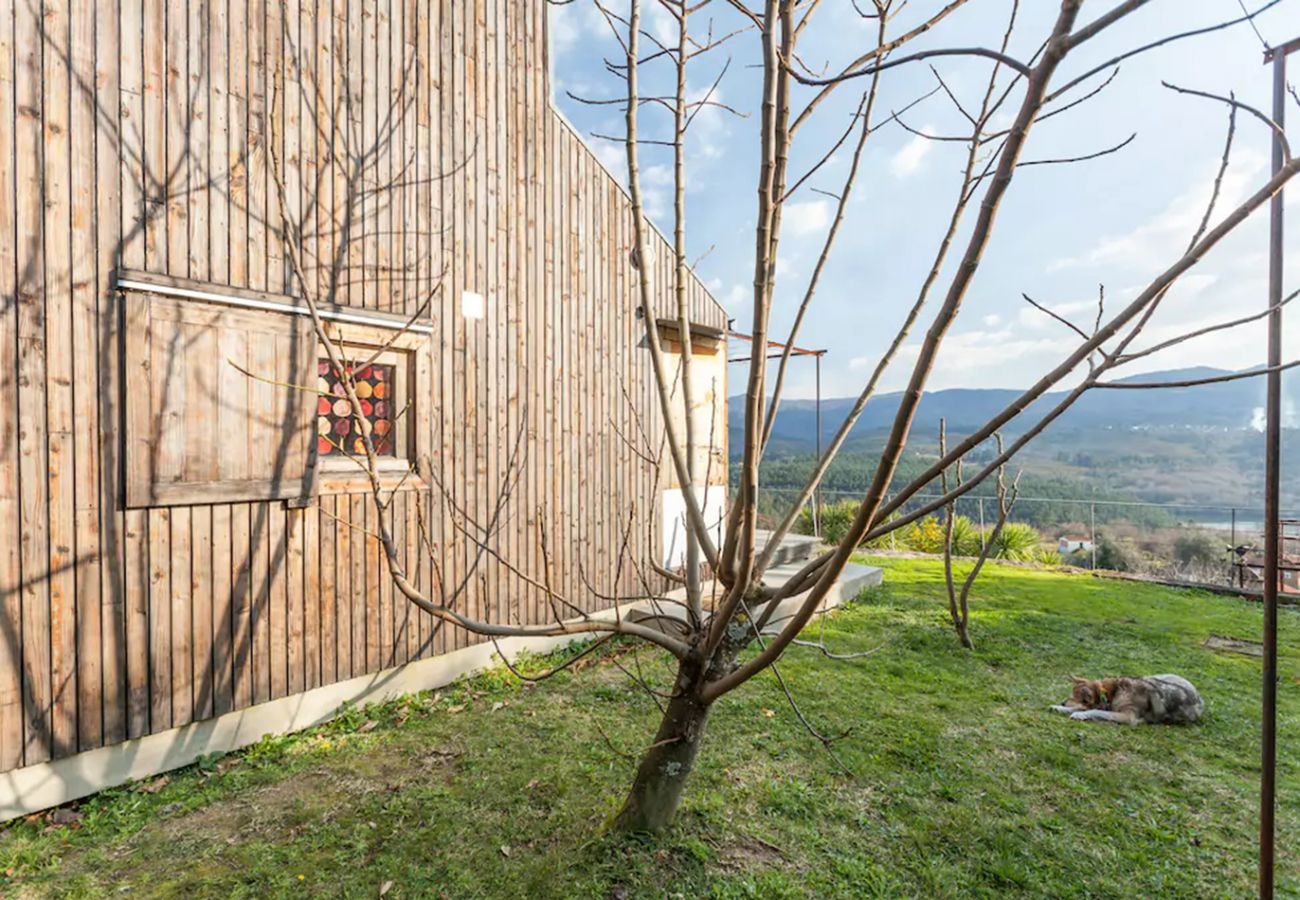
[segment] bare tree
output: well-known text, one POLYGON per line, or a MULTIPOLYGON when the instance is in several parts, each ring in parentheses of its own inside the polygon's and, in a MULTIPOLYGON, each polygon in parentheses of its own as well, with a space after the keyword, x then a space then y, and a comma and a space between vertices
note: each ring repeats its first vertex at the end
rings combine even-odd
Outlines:
MULTIPOLYGON (((834 92, 864 86, 841 143, 857 138, 849 176, 836 193, 837 213, 812 279, 803 291, 785 344, 793 344, 839 236, 845 205, 863 162, 862 148, 881 125, 904 122, 905 109, 873 122, 879 84, 893 69, 955 56, 988 63, 979 103, 969 108, 935 68, 936 88, 927 95, 952 103, 971 127, 969 134, 929 136, 966 144, 966 163, 932 263, 905 310, 904 321, 800 493, 801 498, 764 547, 757 538, 758 469, 781 400, 787 357, 770 384, 763 351, 754 353, 746 375, 739 477, 720 544, 704 513, 694 449, 705 436, 673 425, 683 404, 690 422, 690 384, 689 311, 683 302, 686 159, 681 147, 693 110, 686 97, 685 68, 697 49, 714 41, 692 39, 687 22, 705 5, 687 0, 652 0, 679 24, 676 43, 662 44, 642 26, 643 0, 624 0, 616 9, 598 2, 623 54, 606 67, 623 85, 624 136, 635 233, 634 264, 649 259, 640 156, 644 145, 666 145, 673 150, 677 213, 675 297, 662 297, 644 270, 635 287, 661 411, 666 462, 683 488, 690 548, 684 572, 668 572, 652 561, 628 561, 642 572, 643 595, 600 597, 614 607, 613 617, 594 617, 552 587, 545 551, 539 573, 497 552, 489 528, 453 504, 463 533, 500 563, 518 583, 542 591, 554 620, 532 625, 473 618, 412 582, 382 514, 375 517, 386 563, 399 593, 434 617, 493 640, 508 636, 617 635, 646 642, 670 655, 673 684, 656 699, 664 710, 659 728, 645 749, 616 825, 629 830, 658 830, 673 820, 716 701, 765 671, 780 679, 779 659, 817 612, 857 547, 954 502, 1004 469, 1009 459, 1088 391, 1132 386, 1109 379, 1115 369, 1155 350, 1132 348, 1171 287, 1295 175, 1300 163, 1292 159, 1235 208, 1219 213, 1219 181, 1188 247, 1129 303, 1084 328, 1057 316, 1078 340, 1054 367, 986 422, 944 450, 931 466, 901 487, 894 484, 920 400, 994 235, 997 214, 1022 169, 1081 161, 1118 151, 1127 140, 1060 158, 1031 158, 1026 151, 1035 126, 1085 102, 1105 87, 1084 88, 1135 53, 1246 21, 1282 0, 1212 28, 1172 34, 1072 76, 1065 68, 1075 51, 1152 1, 1126 0, 1086 23, 1079 23, 1082 0, 1057 0, 1055 20, 1029 61, 1009 55, 1019 7, 1016 0, 980 4, 1006 13, 1005 34, 998 48, 935 45, 909 53, 913 39, 937 36, 950 13, 977 0, 950 0, 916 27, 894 37, 887 33, 901 3, 889 0, 854 5, 876 27, 873 45, 829 76, 810 71, 799 58, 798 41, 814 17, 827 14, 820 0, 724 0, 716 5, 737 18, 734 32, 756 40, 761 69, 756 126, 757 167, 751 331, 756 349, 769 346, 784 204, 814 180, 833 147, 806 174, 791 173, 791 142, 834 92), (933 296, 937 298, 875 472, 844 540, 776 587, 765 579, 777 546, 813 492, 933 296), (985 442, 1010 426, 1019 434, 969 477, 941 486, 940 496, 903 513, 904 506, 985 442), (674 308, 683 349, 678 371, 672 371, 656 322, 660 308, 674 308), (638 127, 646 105, 664 105, 673 113, 674 131, 668 141, 647 138, 638 127), (655 97, 642 93, 641 68, 662 62, 675 66, 673 94, 655 97), (1027 416, 1032 403, 1086 367, 1086 373, 1050 409, 1027 416), (993 128, 994 116, 1014 109, 1009 126, 993 128), (626 613, 635 604, 655 614, 635 621, 626 613), (656 46, 643 55, 643 40, 656 46)), ((354 458, 368 477, 372 502, 382 513, 395 493, 380 480, 372 435, 351 382, 346 356, 317 312, 322 300, 304 276, 301 224, 289 216, 280 161, 274 160, 276 188, 283 208, 287 252, 329 360, 344 384, 364 452, 354 458)), ((1268 119, 1234 98, 1200 93, 1230 107, 1268 119)), ((969 582, 956 605, 963 623, 969 582)), ((1232 145, 1231 128, 1221 162, 1226 168, 1232 145)))
MULTIPOLYGON (((996 551, 1000 537, 1018 497, 1019 472, 1008 486, 1005 463, 998 468, 996 479, 996 500, 998 516, 990 532, 979 534, 980 548, 972 566, 962 581, 961 587, 957 588, 953 565, 955 528, 957 520, 955 495, 946 505, 943 532, 943 560, 949 615, 960 642, 966 649, 973 649, 974 645, 969 633, 969 596, 972 588, 988 558, 996 551)), ((963 459, 958 459, 954 466, 952 487, 960 487, 963 479, 963 459)), ((946 424, 941 418, 939 438, 939 456, 946 455, 946 424)), ((943 495, 950 495, 949 477, 946 469, 940 476, 940 490, 943 495)), ((994 435, 998 454, 1002 455, 1003 441, 1000 433, 994 435)))

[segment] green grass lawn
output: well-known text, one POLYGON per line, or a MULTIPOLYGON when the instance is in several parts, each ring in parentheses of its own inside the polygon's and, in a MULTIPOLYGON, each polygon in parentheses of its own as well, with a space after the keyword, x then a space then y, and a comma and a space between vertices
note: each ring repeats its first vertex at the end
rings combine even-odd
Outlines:
MULTIPOLYGON (((830 661, 809 648, 792 648, 781 668, 805 711, 823 732, 852 731, 834 748, 854 774, 846 776, 798 723, 771 677, 757 679, 718 704, 678 826, 653 840, 604 833, 631 777, 634 751, 649 741, 656 723, 655 705, 607 660, 527 689, 501 674, 343 717, 311 732, 276 739, 147 784, 117 789, 80 803, 76 823, 56 827, 44 818, 15 823, 0 833, 0 895, 105 896, 124 888, 147 896, 329 895, 419 897, 826 897, 1245 897, 1254 886, 1260 661, 1203 649, 1208 634, 1257 638, 1262 622, 1258 607, 1232 598, 990 564, 973 597, 974 653, 961 651, 945 622, 940 565, 933 561, 890 560, 885 584, 825 621, 826 642, 839 652, 883 648, 861 661, 830 661), (1190 678, 1207 698, 1207 717, 1196 727, 1129 727, 1071 721, 1046 710, 1068 693, 1067 676, 1175 672, 1190 678)), ((1282 612, 1279 893, 1300 896, 1300 613, 1282 612)), ((662 660, 642 650, 639 665, 663 672, 662 660)))

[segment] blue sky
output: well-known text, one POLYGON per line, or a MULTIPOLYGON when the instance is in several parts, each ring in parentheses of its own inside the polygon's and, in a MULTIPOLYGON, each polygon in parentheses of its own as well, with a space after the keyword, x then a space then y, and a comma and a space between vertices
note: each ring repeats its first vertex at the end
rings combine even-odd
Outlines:
MULTIPOLYGON (((1228 110, 1220 104, 1173 94, 1160 81, 1237 97, 1267 111, 1271 104, 1270 71, 1262 62, 1260 39, 1245 25, 1153 51, 1123 63, 1117 79, 1095 99, 1034 129, 1025 159, 1083 155, 1138 135, 1118 154, 1069 166, 1039 166, 1020 170, 1001 212, 992 243, 929 387, 1026 387, 1072 347, 1069 331, 1026 305, 1021 291, 1086 325, 1091 322, 1099 284, 1105 284, 1109 308, 1117 308, 1180 255, 1201 216, 1222 149, 1228 110)), ((912 302, 943 232, 959 182, 964 146, 925 141, 889 124, 871 137, 845 224, 798 344, 830 350, 823 364, 823 396, 856 395, 912 302)), ((756 163, 754 121, 706 109, 688 134, 688 243, 700 275, 745 332, 749 330, 756 163)), ((1145 344, 1265 305, 1267 215, 1263 210, 1179 283, 1148 330, 1145 344)), ((551 12, 556 103, 582 133, 623 133, 618 107, 579 105, 565 94, 615 98, 623 89, 600 62, 620 52, 589 0, 576 0, 551 12)), ((1156 0, 1071 56, 1057 82, 1156 37, 1240 16, 1238 0, 1156 0)), ((805 188, 787 204, 773 325, 777 338, 786 333, 829 224, 834 201, 805 188)), ((874 24, 863 22, 847 0, 827 0, 800 45, 806 64, 836 70, 874 44, 874 24)), ((1193 365, 1243 368, 1263 361, 1263 325, 1193 341, 1140 362, 1130 373, 1193 365)), ((730 70, 720 89, 721 100, 744 113, 754 111, 761 73, 754 66, 757 38, 749 32, 699 61, 689 80, 692 95, 700 96, 730 57, 730 70)), ((972 0, 913 46, 998 46, 1010 0, 972 0)), ((1219 210, 1228 210, 1267 179, 1270 137, 1262 125, 1242 116, 1219 210)), ((845 86, 800 132, 792 152, 792 174, 801 174, 843 131, 860 97, 860 88, 845 86)), ((894 69, 882 78, 877 120, 937 85, 925 63, 894 69)), ((644 162, 648 212, 665 231, 671 227, 671 173, 666 152, 647 147, 644 162)), ((1028 60, 1050 27, 1058 4, 1024 0, 1010 54, 1028 60)), ((970 107, 977 107, 989 63, 950 58, 934 61, 948 85, 970 107)), ((909 125, 927 132, 957 134, 965 120, 938 94, 905 116, 909 125)), ((1276 44, 1300 34, 1300 0, 1285 0, 1256 21, 1263 37, 1276 44)), ((1290 284, 1300 283, 1299 184, 1288 192, 1290 284)), ((703 30, 712 15, 716 34, 742 26, 743 19, 719 0, 692 19, 703 30)), ((939 0, 910 0, 890 34, 900 34, 941 7, 939 0)), ((844 150, 808 186, 838 192, 850 158, 844 150)), ((885 379, 885 390, 905 382, 925 318, 885 379)), ((813 371, 811 364, 792 366, 789 396, 812 397, 813 371)), ((587 138, 613 172, 627 173, 622 146, 587 138)), ((645 0, 648 27, 668 39, 674 26, 652 0, 645 0)), ((669 133, 667 115, 649 108, 640 119, 646 136, 669 133)), ((667 66, 642 74, 648 91, 669 91, 667 66)), ((1110 0, 1084 3, 1083 22, 1115 6, 1110 0)), ((1300 356, 1300 328, 1292 328, 1285 355, 1300 356)), ((1299 56, 1292 58, 1293 82, 1300 82, 1299 56)), ((1300 122, 1300 107, 1291 101, 1287 115, 1300 122)))

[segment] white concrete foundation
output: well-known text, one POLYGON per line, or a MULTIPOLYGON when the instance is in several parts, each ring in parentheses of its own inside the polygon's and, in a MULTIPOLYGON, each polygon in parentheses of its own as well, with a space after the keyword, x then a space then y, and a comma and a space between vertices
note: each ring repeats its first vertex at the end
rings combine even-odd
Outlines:
MULTIPOLYGON (((499 664, 493 643, 486 643, 310 690, 156 734, 84 752, 60 760, 28 766, 0 774, 0 822, 63 804, 132 780, 138 780, 194 763, 201 755, 230 751, 253 744, 267 735, 296 732, 332 719, 344 704, 364 705, 423 690, 433 689, 499 664)), ((522 651, 545 654, 574 642, 601 636, 597 632, 542 638, 511 638, 499 640, 501 651, 513 661, 522 651)), ((591 617, 613 618, 612 609, 591 617)))
MULTIPOLYGON (((254 743, 267 735, 292 733, 332 719, 344 704, 363 705, 442 686, 499 664, 496 647, 489 642, 321 687, 159 733, 0 774, 0 822, 73 801, 105 789, 192 764, 202 755, 236 750, 254 743)), ((825 599, 818 612, 826 612, 853 598, 865 586, 881 583, 881 569, 851 564, 825 599)), ((499 641, 500 651, 512 661, 523 651, 546 654, 576 641, 600 637, 597 632, 541 638, 510 638, 499 641)), ((769 571, 769 585, 779 583, 799 570, 799 564, 788 564, 769 571)), ((794 598, 784 603, 768 630, 776 630, 798 604, 794 598)), ((621 613, 633 621, 639 617, 635 608, 624 606, 621 613)), ((592 614, 593 619, 614 619, 614 609, 592 614)))

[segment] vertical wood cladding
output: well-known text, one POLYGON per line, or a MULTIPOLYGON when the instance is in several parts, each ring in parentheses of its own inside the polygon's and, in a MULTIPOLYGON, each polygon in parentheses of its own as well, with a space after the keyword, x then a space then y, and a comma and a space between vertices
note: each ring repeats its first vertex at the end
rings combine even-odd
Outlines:
MULTIPOLYGON (((455 509, 494 523, 492 549, 529 571, 541 571, 538 533, 545 528, 556 587, 583 603, 588 580, 607 593, 636 591, 637 573, 619 561, 625 533, 632 558, 653 555, 652 516, 661 484, 644 459, 657 457, 658 414, 634 303, 630 208, 620 188, 549 104, 545 2, 537 0, 0 0, 0 771, 61 757, 467 645, 475 639, 404 603, 387 582, 373 532, 376 511, 348 482, 327 484, 317 504, 299 509, 264 500, 129 509, 125 503, 125 308, 113 277, 122 268, 255 291, 294 292, 269 159, 283 159, 289 219, 303 224, 308 281, 337 305, 425 317, 434 328, 423 411, 434 481, 407 490, 388 512, 418 584, 474 615, 537 621, 550 616, 544 598, 462 537, 455 509), (483 318, 461 315, 465 290, 485 298, 483 318), (434 549, 433 565, 420 550, 422 531, 434 549)), ((723 328, 725 313, 693 283, 693 319, 723 328)), ((670 248, 659 245, 654 276, 669 316, 670 248)))

